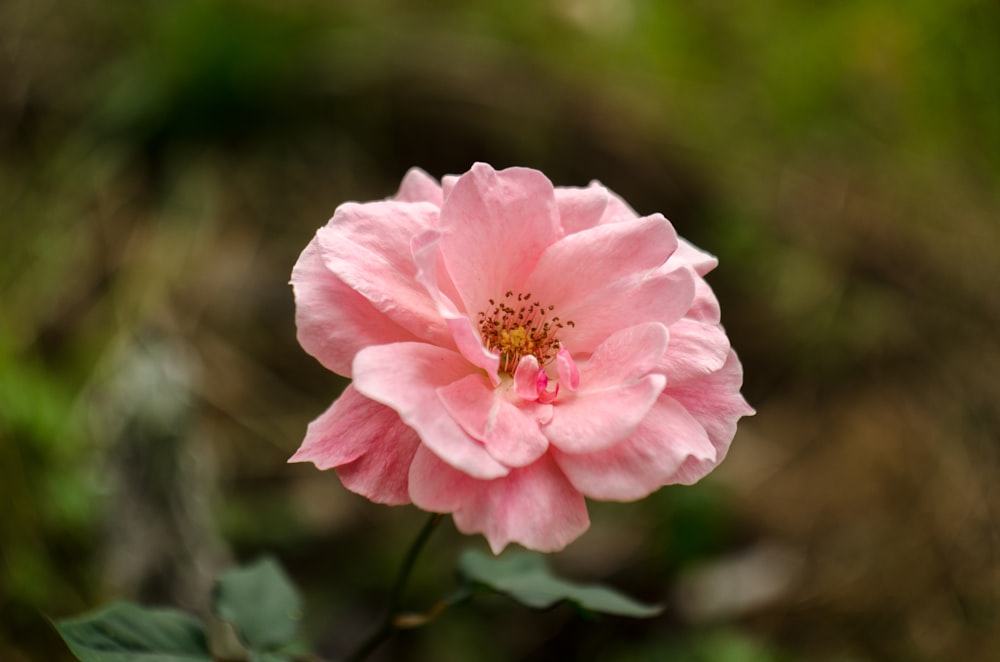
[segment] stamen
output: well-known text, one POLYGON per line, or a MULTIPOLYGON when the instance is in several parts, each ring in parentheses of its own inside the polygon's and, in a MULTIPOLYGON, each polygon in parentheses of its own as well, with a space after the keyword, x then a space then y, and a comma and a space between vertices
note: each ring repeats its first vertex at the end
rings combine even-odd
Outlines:
MULTIPOLYGON (((499 369, 501 373, 513 374, 522 358, 532 354, 542 367, 553 360, 561 347, 556 335, 564 324, 558 316, 546 320, 546 315, 555 309, 554 304, 544 305, 540 302, 533 300, 531 292, 517 293, 508 290, 499 303, 489 298, 490 310, 478 312, 480 332, 487 349, 500 354, 499 369)), ((564 325, 575 326, 569 320, 564 325)))

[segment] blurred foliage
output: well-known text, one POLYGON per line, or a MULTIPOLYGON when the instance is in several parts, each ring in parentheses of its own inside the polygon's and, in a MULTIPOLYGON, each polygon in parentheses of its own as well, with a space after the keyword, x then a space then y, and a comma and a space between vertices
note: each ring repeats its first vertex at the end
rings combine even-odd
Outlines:
MULTIPOLYGON (((670 601, 666 615, 649 623, 581 623, 565 610, 514 614, 501 601, 446 613, 430 627, 401 635, 385 659, 493 660, 566 658, 732 660, 992 659, 999 652, 997 503, 1000 352, 997 348, 1000 216, 1000 8, 983 0, 722 3, 716 0, 373 1, 151 0, 135 3, 16 1, 0 5, 0 360, 0 499, 9 506, 0 524, 0 660, 65 659, 66 653, 43 618, 79 613, 129 589, 113 583, 107 548, 122 525, 106 514, 142 495, 120 493, 122 415, 139 407, 115 382, 120 362, 152 333, 171 340, 192 371, 193 423, 179 431, 177 453, 202 472, 185 472, 237 558, 273 549, 305 589, 312 633, 325 655, 340 655, 377 620, 384 591, 420 514, 368 505, 340 488, 334 476, 284 464, 306 427, 344 385, 297 348, 287 278, 298 252, 340 201, 388 196, 412 164, 436 176, 466 170, 473 160, 539 167, 560 185, 600 179, 642 212, 664 211, 684 235, 721 258, 710 281, 723 302, 724 322, 746 366, 748 397, 761 413, 742 425, 730 458, 703 486, 665 489, 639 505, 595 504, 593 530, 554 561, 658 603, 694 568, 715 567, 768 540, 790 550, 802 570, 771 600, 703 622, 670 601)), ((433 541, 411 592, 416 609, 433 601, 467 539, 446 533, 433 541)))

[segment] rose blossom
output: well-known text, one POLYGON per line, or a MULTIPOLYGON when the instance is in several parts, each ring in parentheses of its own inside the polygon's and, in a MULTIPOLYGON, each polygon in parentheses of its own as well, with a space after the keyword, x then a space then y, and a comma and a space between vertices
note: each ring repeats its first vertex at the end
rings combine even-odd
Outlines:
POLYGON ((639 217, 621 199, 596 182, 585 188, 554 187, 539 171, 519 167, 498 171, 478 162, 465 174, 438 182, 419 169, 409 170, 395 198, 378 202, 342 204, 302 253, 292 273, 298 338, 304 349, 331 370, 354 380, 326 412, 309 425, 305 440, 290 461, 311 461, 320 469, 335 468, 345 487, 381 504, 412 503, 425 510, 452 514, 459 531, 484 534, 496 554, 512 541, 540 551, 559 551, 590 526, 585 498, 616 501, 639 500, 665 484, 697 482, 725 458, 739 417, 754 413, 739 393, 743 370, 719 322, 719 304, 702 276, 716 265, 716 259, 683 241, 661 214, 639 217))

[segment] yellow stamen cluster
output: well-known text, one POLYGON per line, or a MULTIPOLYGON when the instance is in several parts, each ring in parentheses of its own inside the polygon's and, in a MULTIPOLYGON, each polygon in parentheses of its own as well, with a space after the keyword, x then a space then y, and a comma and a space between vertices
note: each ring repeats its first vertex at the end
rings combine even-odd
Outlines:
POLYGON ((545 306, 533 300, 530 292, 516 295, 509 290, 501 301, 489 300, 491 308, 489 312, 482 311, 478 313, 480 330, 485 346, 491 351, 499 352, 500 358, 499 372, 513 374, 521 358, 529 354, 535 356, 541 366, 553 359, 560 349, 560 344, 556 337, 557 332, 565 326, 575 326, 572 321, 562 322, 558 316, 546 318, 554 309, 553 305, 545 306))

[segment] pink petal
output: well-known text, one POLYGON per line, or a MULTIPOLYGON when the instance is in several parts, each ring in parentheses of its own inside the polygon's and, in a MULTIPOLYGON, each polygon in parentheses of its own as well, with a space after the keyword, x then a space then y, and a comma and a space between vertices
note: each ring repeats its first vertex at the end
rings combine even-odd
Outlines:
POLYGON ((489 376, 494 385, 499 383, 499 356, 488 351, 483 344, 480 335, 469 318, 458 310, 450 297, 441 290, 438 276, 440 264, 438 248, 440 244, 441 234, 435 231, 427 231, 415 237, 412 243, 414 261, 418 268, 417 281, 423 286, 435 305, 439 315, 446 323, 455 345, 459 351, 472 365, 483 369, 489 376))
POLYGON ((721 319, 721 313, 719 303, 714 293, 711 288, 704 279, 698 278, 695 282, 695 295, 691 307, 685 316, 710 324, 719 324, 721 319))
POLYGON ((668 347, 670 335, 665 325, 652 322, 621 329, 609 336, 595 351, 581 369, 581 391, 586 392, 620 385, 640 378, 656 368, 668 347))
POLYGON ((569 482, 549 456, 544 455, 531 465, 512 470, 508 476, 489 481, 473 479, 452 469, 422 447, 415 456, 410 475, 411 498, 418 507, 435 512, 452 512, 457 528, 465 534, 482 533, 487 539, 494 553, 499 554, 511 541, 527 548, 545 552, 559 551, 582 534, 590 525, 584 498, 569 482))
POLYGON ((698 275, 703 276, 715 268, 718 264, 718 259, 714 256, 698 248, 683 238, 679 238, 679 245, 673 257, 686 263, 693 267, 698 275))
POLYGON ((678 402, 666 396, 661 396, 635 431, 627 440, 598 452, 582 454, 569 454, 554 450, 553 457, 574 486, 588 497, 601 500, 626 501, 641 499, 664 485, 677 481, 676 473, 685 461, 714 462, 717 455, 703 428, 678 402))
MULTIPOLYGON (((534 292, 542 304, 557 304, 556 314, 564 320, 573 319, 578 326, 587 320, 568 317, 570 311, 581 307, 578 302, 592 300, 596 293, 602 292, 612 284, 641 277, 651 270, 662 266, 677 246, 677 237, 671 224, 659 214, 630 221, 594 227, 565 237, 545 250, 525 287, 527 291, 534 292)), ((586 318, 582 311, 578 316, 586 318)))
POLYGON ((518 467, 531 463, 547 450, 548 442, 540 430, 530 404, 523 410, 507 399, 511 394, 508 387, 494 388, 482 374, 473 374, 438 389, 438 394, 448 412, 470 436, 483 442, 491 456, 508 467, 518 467))
POLYGON ((637 218, 638 214, 620 196, 609 190, 608 203, 602 215, 600 222, 602 224, 623 222, 637 218))
POLYGON ((560 218, 560 224, 567 235, 591 228, 599 224, 608 204, 609 194, 607 190, 597 182, 592 182, 587 188, 565 187, 555 187, 555 196, 560 218))
POLYGON ((542 430, 555 447, 570 453, 594 452, 616 444, 630 436, 647 414, 666 384, 666 378, 660 374, 645 375, 657 365, 667 347, 668 333, 661 324, 651 323, 621 330, 607 339, 580 369, 580 391, 563 397, 556 403, 552 421, 542 430))
POLYGON ((708 324, 691 319, 684 318, 670 326, 670 339, 665 353, 657 369, 667 376, 668 384, 672 386, 716 371, 722 368, 730 351, 730 342, 721 326, 714 324, 708 324))
POLYGON ((575 397, 556 402, 552 421, 541 430, 554 446, 569 453, 581 453, 594 452, 618 443, 631 435, 644 418, 663 389, 667 379, 661 375, 653 374, 633 383, 585 393, 579 392, 575 397))
POLYGON ((533 403, 548 404, 552 402, 557 398, 560 386, 558 382, 553 389, 548 389, 549 383, 548 375, 540 367, 536 358, 530 354, 521 358, 513 378, 514 388, 514 393, 520 400, 524 401, 524 406, 531 404, 531 408, 535 410, 535 418, 540 422, 547 423, 551 418, 551 414, 547 410, 535 407, 533 403))
POLYGON ((447 199, 450 195, 456 183, 459 179, 459 175, 446 175, 442 177, 441 184, 444 198, 447 199))
POLYGON ((304 441, 288 462, 313 462, 318 469, 325 470, 354 461, 364 453, 383 436, 398 437, 406 427, 392 410, 359 394, 351 384, 344 391, 323 414, 309 424, 304 441))
POLYGON ((436 222, 437 209, 429 203, 407 203, 385 201, 361 204, 349 203, 339 206, 331 222, 317 233, 325 265, 345 283, 363 295, 379 310, 420 339, 447 346, 451 344, 450 332, 437 313, 434 303, 416 279, 417 268, 413 261, 410 243, 412 237, 429 228, 436 222))
POLYGON ((523 409, 498 394, 494 400, 494 406, 490 413, 490 419, 486 429, 485 445, 490 454, 496 459, 509 467, 522 467, 536 461, 548 448, 548 440, 540 431, 538 422, 533 412, 531 403, 526 403, 523 409))
POLYGON ((489 423, 486 427, 486 448, 492 456, 509 467, 522 467, 535 461, 548 450, 549 442, 538 428, 538 424, 529 402, 523 409, 515 405, 503 397, 498 395, 494 401, 493 409, 490 413, 489 423))
POLYGON ((359 394, 350 384, 327 411, 309 425, 305 440, 288 462, 312 462, 321 470, 336 468, 345 487, 376 502, 390 504, 409 503, 407 485, 409 464, 419 442, 417 434, 402 422, 396 412, 359 394))
MULTIPOLYGON (((557 399, 559 390, 559 384, 557 383, 554 389, 550 390, 547 389, 547 376, 545 372, 540 373, 538 402, 542 404, 550 404, 557 399)), ((539 422, 547 423, 551 419, 550 415, 545 421, 540 417, 538 417, 539 422)))
POLYGON ((295 265, 291 278, 296 304, 295 315, 298 339, 303 348, 329 369, 341 375, 351 376, 351 363, 356 353, 365 346, 415 340, 414 336, 375 308, 366 298, 348 286, 327 268, 322 259, 318 239, 314 238, 303 251, 295 265))
POLYGON ((544 425, 548 424, 552 420, 554 413, 554 406, 546 402, 539 401, 532 409, 533 409, 535 417, 539 424, 544 425))
POLYGON ((679 470, 674 482, 690 484, 699 480, 725 458, 736 430, 737 421, 740 417, 755 414, 754 410, 747 403, 739 391, 742 383, 742 367, 735 353, 730 351, 725 364, 720 370, 700 378, 691 380, 679 386, 666 389, 664 393, 680 402, 705 430, 716 451, 714 462, 690 458, 679 470))
POLYGON ((591 352, 611 334, 622 328, 649 322, 657 322, 668 327, 679 319, 690 309, 694 297, 696 276, 691 266, 679 265, 671 269, 659 268, 650 274, 606 283, 598 289, 580 293, 581 297, 569 305, 561 305, 557 311, 562 320, 574 320, 574 326, 561 328, 558 339, 575 354, 585 354, 591 352))
MULTIPOLYGON (((718 324, 721 318, 719 304, 712 290, 705 280, 699 277, 695 282, 695 295, 691 307, 686 316, 711 324, 718 324)), ((680 264, 685 264, 693 268, 699 276, 703 276, 710 271, 717 265, 718 261, 715 257, 697 248, 680 237, 678 248, 668 261, 664 268, 668 269, 673 268, 680 264)))
POLYGON ((517 396, 527 401, 533 401, 537 399, 539 395, 539 376, 544 377, 545 373, 541 371, 538 361, 534 356, 529 354, 521 358, 514 374, 514 389, 517 396))
POLYGON ((538 171, 525 168, 512 168, 497 172, 488 165, 478 163, 456 181, 441 209, 440 226, 442 232, 441 249, 447 269, 460 294, 464 309, 472 316, 484 310, 489 299, 502 297, 506 290, 519 290, 545 248, 560 238, 561 233, 552 184, 538 171))
POLYGON ((487 424, 492 406, 493 396, 493 388, 482 374, 468 374, 453 382, 437 388, 437 394, 447 412, 466 434, 479 441, 485 440, 487 424))
POLYGON ((395 440, 387 438, 376 444, 366 453, 353 462, 337 467, 336 471, 341 481, 346 488, 375 502, 390 505, 400 505, 410 503, 408 484, 409 469, 420 442, 416 433, 407 427, 408 434, 401 435, 395 440))
POLYGON ((456 511, 477 492, 482 484, 490 482, 474 478, 445 462, 425 446, 417 450, 410 468, 409 481, 410 496, 413 504, 425 511, 447 513, 456 511))
POLYGON ((447 302, 451 310, 459 311, 454 302, 461 302, 458 292, 447 271, 440 251, 441 231, 430 229, 417 234, 411 239, 410 248, 416 270, 416 278, 436 303, 440 298, 447 302))
POLYGON ((418 168, 411 168, 404 177, 397 193, 392 199, 403 202, 429 202, 440 208, 443 201, 442 189, 438 182, 424 171, 418 168))
POLYGON ((397 344, 367 347, 358 353, 353 363, 354 385, 358 392, 395 410, 403 421, 415 430, 424 444, 453 466, 473 476, 487 479, 505 475, 508 469, 492 458, 483 446, 467 434, 452 417, 437 394, 437 389, 457 381, 470 374, 473 369, 456 351, 421 343, 395 343, 397 344))
POLYGON ((556 355, 557 374, 559 375, 560 383, 573 392, 578 389, 580 381, 580 375, 578 367, 569 352, 563 346, 556 355))
POLYGON ((383 503, 390 506, 399 506, 410 503, 410 490, 409 486, 410 466, 420 444, 420 440, 416 433, 410 430, 412 434, 395 444, 379 444, 353 462, 336 468, 337 475, 346 488, 376 503, 383 503))

